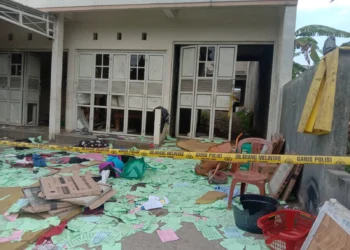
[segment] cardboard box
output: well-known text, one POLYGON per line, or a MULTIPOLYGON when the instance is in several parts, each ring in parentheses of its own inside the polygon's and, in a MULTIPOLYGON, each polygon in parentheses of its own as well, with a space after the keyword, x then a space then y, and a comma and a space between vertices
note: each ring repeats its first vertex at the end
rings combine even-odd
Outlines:
POLYGON ((60 199, 64 199, 80 197, 100 195, 102 191, 98 184, 90 177, 92 176, 88 174, 84 176, 75 175, 71 176, 53 177, 44 177, 40 179, 41 190, 46 200, 60 199))

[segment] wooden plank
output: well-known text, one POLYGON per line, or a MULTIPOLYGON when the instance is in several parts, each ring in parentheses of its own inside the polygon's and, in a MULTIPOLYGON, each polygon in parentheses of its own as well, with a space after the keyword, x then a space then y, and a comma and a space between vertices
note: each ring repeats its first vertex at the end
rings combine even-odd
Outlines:
POLYGON ((302 170, 303 166, 304 165, 298 164, 300 165, 296 165, 295 170, 286 188, 282 198, 283 201, 287 201, 293 189, 300 174, 302 170))
POLYGON ((273 197, 277 199, 281 194, 289 181, 294 171, 294 164, 284 163, 277 168, 268 185, 269 194, 273 197))

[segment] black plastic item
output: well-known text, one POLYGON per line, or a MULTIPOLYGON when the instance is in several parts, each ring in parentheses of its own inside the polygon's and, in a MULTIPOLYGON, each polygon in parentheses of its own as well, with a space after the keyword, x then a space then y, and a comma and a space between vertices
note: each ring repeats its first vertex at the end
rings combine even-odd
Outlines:
POLYGON ((262 234, 261 229, 257 225, 257 220, 261 217, 268 214, 276 211, 278 207, 279 203, 276 199, 270 197, 252 194, 248 194, 234 197, 235 198, 240 197, 240 202, 243 207, 243 210, 234 205, 233 208, 236 226, 242 230, 252 233, 258 234, 262 234))

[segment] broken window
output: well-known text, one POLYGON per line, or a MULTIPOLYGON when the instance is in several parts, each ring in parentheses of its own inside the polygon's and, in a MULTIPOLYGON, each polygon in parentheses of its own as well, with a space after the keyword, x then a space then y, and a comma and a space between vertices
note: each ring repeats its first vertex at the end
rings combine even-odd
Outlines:
POLYGON ((124 110, 115 109, 111 109, 110 129, 111 132, 123 132, 124 130, 124 110))
POLYGON ((82 128, 89 129, 90 110, 90 107, 86 106, 78 106, 77 109, 77 123, 76 128, 79 130, 84 129, 82 128))
POLYGON ((130 57, 130 80, 144 80, 145 78, 145 55, 138 55, 132 54, 130 57))
POLYGON ((22 74, 22 54, 20 53, 12 53, 11 56, 11 75, 14 76, 21 76, 22 74))
POLYGON ((197 116, 196 123, 197 121, 196 128, 196 137, 201 137, 205 138, 209 137, 210 119, 210 110, 201 109, 197 109, 197 116))
POLYGON ((141 134, 142 126, 142 111, 133 110, 129 110, 128 113, 128 134, 134 134, 139 135, 141 134))
POLYGON ((228 111, 217 110, 215 111, 214 124, 214 137, 225 139, 228 139, 229 133, 230 122, 230 118, 228 115, 228 111))
POLYGON ((215 62, 215 47, 213 47, 201 46, 199 50, 198 75, 200 77, 213 77, 213 74, 215 65, 214 60, 215 62))
POLYGON ((146 114, 146 128, 145 135, 149 136, 153 136, 154 134, 154 117, 155 119, 154 112, 152 111, 148 111, 146 114))
POLYGON ((27 125, 35 125, 37 120, 37 116, 38 112, 37 108, 37 104, 29 103, 28 102, 27 109, 27 125))
POLYGON ((95 67, 95 78, 98 79, 108 79, 109 77, 109 69, 110 55, 108 54, 96 54, 95 67))
POLYGON ((95 131, 101 131, 105 132, 106 131, 107 113, 107 108, 96 108, 95 106, 94 111, 93 129, 95 131))
POLYGON ((190 131, 191 133, 191 125, 192 109, 186 108, 180 108, 179 119, 179 135, 181 136, 185 136, 189 137, 191 136, 190 131))

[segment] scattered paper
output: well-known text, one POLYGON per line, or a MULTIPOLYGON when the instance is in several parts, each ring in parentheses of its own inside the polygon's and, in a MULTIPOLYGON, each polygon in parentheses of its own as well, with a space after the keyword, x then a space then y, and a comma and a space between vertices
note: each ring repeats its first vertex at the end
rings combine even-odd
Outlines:
POLYGON ((163 243, 173 241, 175 241, 179 239, 176 234, 175 234, 173 230, 169 229, 167 230, 157 230, 157 233, 159 237, 163 243))
POLYGON ((148 201, 142 204, 145 210, 149 210, 158 208, 162 208, 164 204, 165 205, 169 204, 169 199, 167 197, 163 197, 163 199, 160 198, 156 196, 150 195, 148 201))
POLYGON ((80 217, 79 219, 84 221, 86 222, 95 223, 100 221, 101 217, 102 216, 83 216, 85 217, 80 217))
POLYGON ((221 239, 224 237, 215 229, 217 228, 204 226, 201 231, 202 231, 204 237, 208 239, 209 240, 214 240, 221 239))
POLYGON ((242 237, 242 236, 239 231, 237 227, 226 227, 225 229, 224 227, 224 232, 226 237, 233 238, 235 238, 242 237))
POLYGON ((99 231, 101 232, 97 232, 92 241, 93 246, 94 245, 98 245, 99 244, 107 238, 111 233, 109 232, 105 232, 99 231))
POLYGON ((4 216, 8 221, 13 222, 16 220, 19 214, 11 214, 9 215, 4 215, 4 216))
POLYGON ((13 232, 10 236, 2 238, 0 238, 0 243, 11 241, 20 241, 23 233, 22 231, 17 231, 13 232))
POLYGON ((5 215, 9 215, 11 213, 18 213, 22 207, 27 206, 29 203, 28 199, 20 199, 10 207, 6 213, 5 211, 5 215))
POLYGON ((121 247, 121 243, 117 243, 113 245, 111 245, 103 244, 102 246, 102 250, 119 250, 123 249, 121 247))

